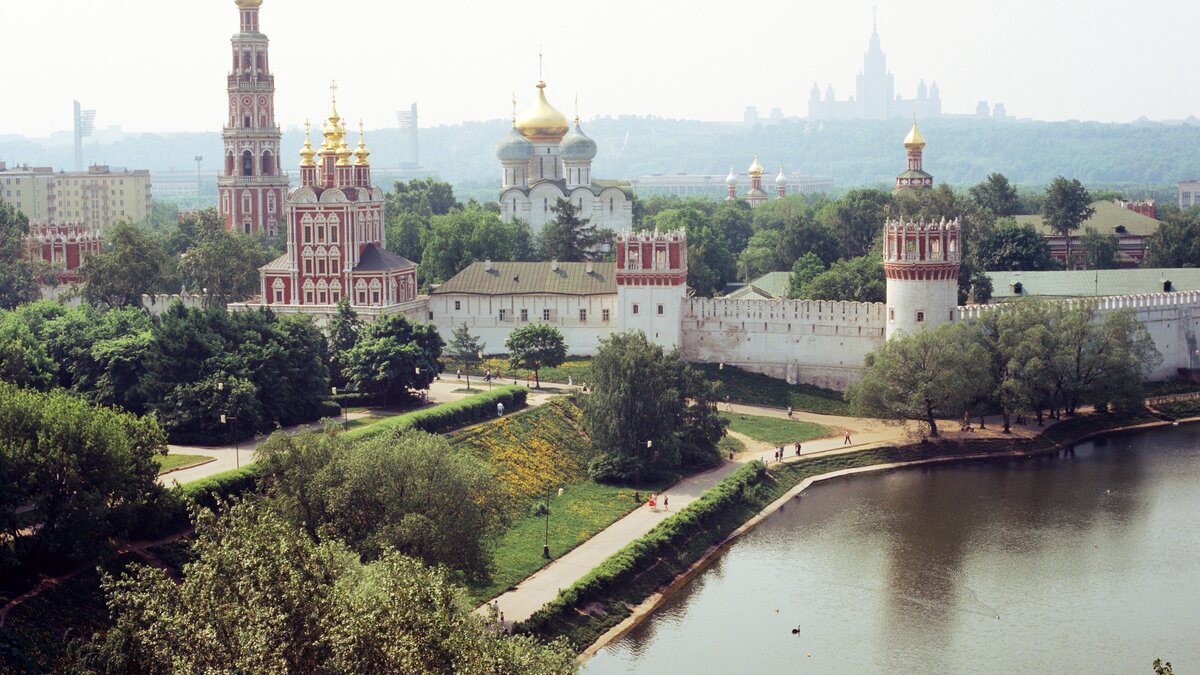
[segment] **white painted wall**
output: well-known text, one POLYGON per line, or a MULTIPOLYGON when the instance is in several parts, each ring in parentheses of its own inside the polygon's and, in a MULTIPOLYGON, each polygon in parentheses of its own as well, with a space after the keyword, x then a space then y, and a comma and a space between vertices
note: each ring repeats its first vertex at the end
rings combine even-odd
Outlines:
POLYGON ((958 288, 956 279, 929 281, 922 281, 887 279, 886 304, 888 313, 886 335, 889 339, 898 332, 911 332, 924 327, 932 327, 955 320, 958 303, 958 288), (923 321, 918 321, 919 314, 923 317, 923 321))
POLYGON ((563 295, 518 295, 490 296, 467 294, 437 294, 429 297, 428 308, 434 323, 443 339, 449 342, 454 329, 466 322, 471 333, 481 338, 485 344, 485 353, 506 353, 504 342, 513 329, 532 322, 545 322, 559 329, 563 334, 569 355, 591 356, 598 347, 600 340, 617 331, 616 295, 567 296, 563 295), (581 320, 580 310, 586 310, 586 320, 581 320), (521 309, 526 311, 527 320, 521 320, 521 309), (551 313, 548 321, 543 318, 546 309, 551 313), (610 319, 604 322, 604 313, 607 309, 610 319), (502 308, 505 314, 504 320, 499 319, 502 308))
POLYGON ((682 311, 686 293, 686 286, 682 285, 672 286, 618 286, 617 301, 619 331, 640 330, 645 333, 649 341, 659 345, 668 350, 681 346, 683 342, 683 328, 682 311))

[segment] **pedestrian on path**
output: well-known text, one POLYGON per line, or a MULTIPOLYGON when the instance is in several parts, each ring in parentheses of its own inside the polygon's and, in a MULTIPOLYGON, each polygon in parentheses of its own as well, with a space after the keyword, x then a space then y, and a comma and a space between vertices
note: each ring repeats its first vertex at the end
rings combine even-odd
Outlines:
POLYGON ((497 405, 497 415, 498 417, 502 417, 504 413, 504 406, 502 402, 498 402, 497 405))
POLYGON ((648 500, 648 504, 649 508, 653 511, 657 511, 656 500, 656 495, 652 494, 648 500))
POLYGON ((669 511, 669 499, 665 494, 663 497, 663 502, 664 510, 669 511))
POLYGON ((499 605, 498 600, 494 600, 492 604, 492 609, 494 617, 499 615, 499 605))
POLYGON ((795 454, 798 458, 799 457, 801 453, 801 443, 797 441, 794 445, 794 448, 795 454))
POLYGON ((787 417, 790 419, 794 418, 793 417, 793 408, 790 404, 787 408, 787 417))
POLYGON ((851 434, 849 430, 845 430, 844 441, 843 445, 847 445, 852 443, 851 438, 851 434))
POLYGON ((456 380, 461 380, 461 369, 456 369, 456 380))
POLYGON ((568 375, 568 387, 573 387, 573 377, 570 375, 568 375))

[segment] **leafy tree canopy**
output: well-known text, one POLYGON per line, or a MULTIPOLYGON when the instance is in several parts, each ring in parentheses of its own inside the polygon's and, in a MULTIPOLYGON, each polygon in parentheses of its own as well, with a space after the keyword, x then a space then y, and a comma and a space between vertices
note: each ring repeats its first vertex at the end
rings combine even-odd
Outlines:
POLYGON ((540 388, 539 370, 543 367, 557 367, 566 359, 566 350, 563 336, 557 328, 545 323, 535 322, 514 329, 505 340, 505 347, 509 354, 510 367, 514 369, 525 369, 532 370, 534 374, 535 386, 540 388))

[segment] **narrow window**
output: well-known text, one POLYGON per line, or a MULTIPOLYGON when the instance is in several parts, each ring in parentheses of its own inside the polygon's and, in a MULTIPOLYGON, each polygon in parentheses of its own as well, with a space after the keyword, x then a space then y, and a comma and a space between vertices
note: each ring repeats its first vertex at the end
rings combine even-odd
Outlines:
POLYGON ((500 309, 499 312, 499 321, 503 322, 507 320, 507 314, 505 309, 500 309))
POLYGON ((528 321, 528 309, 520 309, 520 319, 523 323, 528 321))
POLYGON ((638 315, 639 313, 639 305, 635 303, 635 304, 632 305, 632 314, 634 315, 638 315))
POLYGON ((920 323, 924 322, 925 318, 925 313, 920 311, 918 312, 917 313, 916 320, 919 324, 920 323))
POLYGON ((551 317, 551 309, 543 309, 542 316, 543 321, 549 321, 551 317))
POLYGON ((665 306, 662 304, 658 304, 657 307, 657 314, 661 316, 665 314, 665 306))
POLYGON ((454 302, 454 307, 455 311, 460 311, 461 309, 461 302, 457 300, 455 301, 454 302))
POLYGON ((579 321, 582 323, 587 321, 587 309, 579 309, 579 321))
POLYGON ((610 309, 602 309, 602 322, 609 322, 610 318, 610 309))

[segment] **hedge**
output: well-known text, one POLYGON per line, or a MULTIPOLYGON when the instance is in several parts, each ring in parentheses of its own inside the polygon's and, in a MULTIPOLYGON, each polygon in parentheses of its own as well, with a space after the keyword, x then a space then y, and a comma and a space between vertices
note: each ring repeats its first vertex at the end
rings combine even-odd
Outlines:
POLYGON ((518 410, 526 405, 527 389, 520 386, 505 386, 455 401, 397 416, 386 418, 370 425, 349 431, 348 435, 353 438, 366 438, 394 430, 407 429, 416 429, 432 433, 438 433, 494 418, 497 404, 502 402, 506 412, 518 410))
POLYGON ((724 479, 694 502, 656 526, 647 534, 624 547, 571 586, 561 592, 557 598, 535 613, 518 627, 520 632, 541 633, 554 621, 578 615, 577 608, 619 594, 635 581, 636 576, 661 559, 673 557, 667 549, 679 546, 698 533, 714 526, 724 519, 732 507, 744 501, 747 489, 758 483, 765 473, 765 467, 759 462, 749 462, 724 479))

